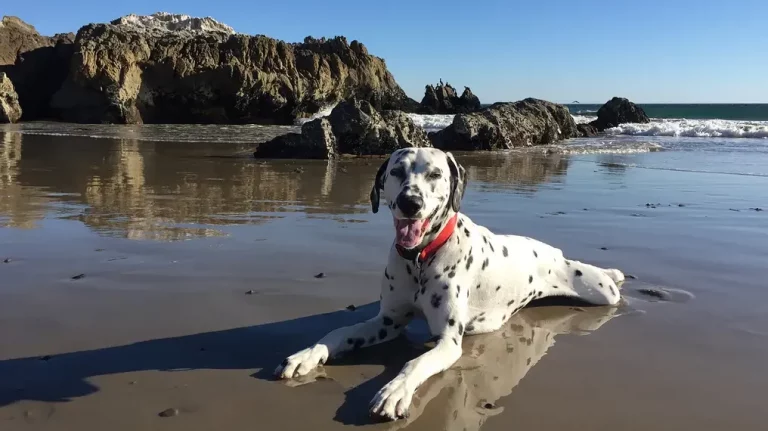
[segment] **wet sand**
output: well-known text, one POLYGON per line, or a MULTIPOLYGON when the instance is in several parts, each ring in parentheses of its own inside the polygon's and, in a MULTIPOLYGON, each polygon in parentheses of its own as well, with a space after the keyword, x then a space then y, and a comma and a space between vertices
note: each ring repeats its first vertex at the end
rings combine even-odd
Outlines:
POLYGON ((713 154, 694 153, 546 155, 542 153, 459 155, 471 178, 463 211, 495 231, 530 235, 562 248, 573 258, 622 269, 638 278, 624 284, 626 301, 619 309, 540 303, 524 310, 497 333, 465 338, 463 358, 451 369, 429 380, 417 393, 409 420, 372 424, 366 413, 370 397, 409 360, 430 346, 424 324, 413 324, 406 338, 345 357, 303 382, 275 382, 269 374, 283 357, 311 343, 333 328, 375 315, 379 281, 393 233, 387 214, 371 214, 367 200, 377 160, 262 162, 232 155, 248 151, 240 144, 196 144, 0 134, 0 430, 89 430, 340 429, 357 425, 372 429, 464 430, 555 429, 626 430, 764 430, 764 392, 768 385, 768 298, 763 273, 768 255, 768 213, 749 209, 766 207, 767 177, 681 171, 719 163, 713 154), (644 288, 663 294, 661 299, 641 293, 644 288), (168 409, 177 409, 170 418, 158 415, 168 409))

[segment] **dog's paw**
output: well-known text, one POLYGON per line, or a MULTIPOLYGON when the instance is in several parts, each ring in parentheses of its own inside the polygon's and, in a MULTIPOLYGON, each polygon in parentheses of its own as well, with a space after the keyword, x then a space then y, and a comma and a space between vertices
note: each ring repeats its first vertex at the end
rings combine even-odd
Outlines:
POLYGON ((409 388, 404 377, 398 376, 383 387, 376 395, 373 399, 370 406, 370 414, 375 417, 390 420, 402 419, 408 417, 409 410, 414 392, 414 389, 409 388))
POLYGON ((281 379, 289 379, 306 375, 327 361, 329 354, 327 346, 319 344, 312 347, 305 349, 294 354, 285 359, 276 369, 274 374, 281 379))

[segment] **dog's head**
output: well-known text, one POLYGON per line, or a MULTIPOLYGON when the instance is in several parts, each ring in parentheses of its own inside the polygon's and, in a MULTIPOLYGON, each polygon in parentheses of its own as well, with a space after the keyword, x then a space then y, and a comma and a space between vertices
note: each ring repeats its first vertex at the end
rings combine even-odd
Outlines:
POLYGON ((380 198, 383 197, 393 215, 396 234, 396 243, 405 249, 414 249, 426 244, 434 238, 452 215, 458 212, 466 184, 466 176, 464 168, 456 162, 452 154, 433 148, 406 148, 394 151, 379 169, 370 195, 373 213, 378 212, 380 198))

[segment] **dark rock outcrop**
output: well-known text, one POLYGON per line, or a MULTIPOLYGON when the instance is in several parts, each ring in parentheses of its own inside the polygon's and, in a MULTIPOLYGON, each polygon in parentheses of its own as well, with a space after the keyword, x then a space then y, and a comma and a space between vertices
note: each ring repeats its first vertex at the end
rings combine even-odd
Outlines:
POLYGON ((0 72, 6 72, 14 85, 24 114, 23 119, 30 120, 50 117, 48 108, 51 97, 60 87, 66 77, 73 48, 74 34, 58 34, 52 37, 42 36, 30 25, 15 17, 5 16, 0 23, 0 72))
POLYGON ((22 110, 18 100, 17 94, 11 81, 4 72, 0 72, 0 123, 15 123, 21 118, 22 110))
POLYGON ((407 115, 399 111, 385 111, 378 113, 369 101, 346 101, 340 103, 334 108, 329 116, 313 120, 304 124, 300 133, 289 133, 259 145, 253 156, 260 158, 303 158, 324 159, 335 158, 343 154, 358 155, 386 155, 400 148, 431 146, 423 129, 415 125, 407 115))
POLYGON ((442 81, 435 86, 429 85, 425 86, 425 94, 420 105, 419 112, 423 114, 447 114, 468 113, 475 112, 481 109, 481 104, 479 98, 471 92, 469 87, 466 86, 461 96, 457 96, 456 90, 449 84, 443 84, 442 81))
POLYGON ((624 123, 649 123, 650 119, 646 114, 643 109, 625 98, 614 97, 598 109, 597 116, 598 118, 590 123, 593 126, 602 132, 606 129, 614 127, 624 123))
POLYGON ((467 151, 480 150, 496 150, 527 146, 551 144, 560 140, 579 136, 576 124, 566 106, 537 99, 529 98, 513 103, 496 103, 476 113, 456 115, 451 125, 441 131, 430 133, 429 137, 435 147, 445 150, 467 151))
POLYGON ((593 125, 589 123, 577 123, 578 137, 592 137, 596 136, 599 132, 597 128, 593 125))
POLYGON ((261 35, 253 36, 213 31, 173 31, 119 24, 89 24, 78 31, 68 77, 53 99, 52 105, 62 120, 89 123, 267 123, 290 124, 297 118, 310 116, 326 106, 351 98, 368 101, 377 109, 416 109, 417 103, 407 97, 388 70, 383 59, 370 55, 361 43, 340 37, 329 39, 306 38, 303 43, 291 44, 261 35))

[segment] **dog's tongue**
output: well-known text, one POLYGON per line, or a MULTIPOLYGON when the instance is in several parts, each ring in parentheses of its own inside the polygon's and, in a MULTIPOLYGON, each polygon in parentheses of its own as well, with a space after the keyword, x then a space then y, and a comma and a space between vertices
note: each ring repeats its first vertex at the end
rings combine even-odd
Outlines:
POLYGON ((417 246, 421 241, 424 233, 427 228, 429 223, 427 219, 421 220, 395 219, 396 237, 396 243, 405 248, 412 248, 417 246))

